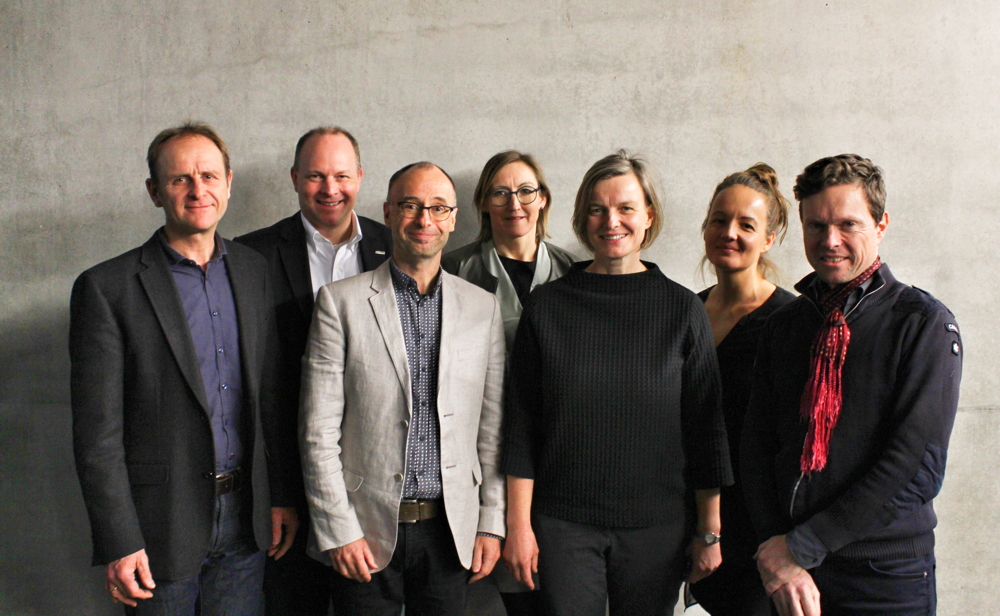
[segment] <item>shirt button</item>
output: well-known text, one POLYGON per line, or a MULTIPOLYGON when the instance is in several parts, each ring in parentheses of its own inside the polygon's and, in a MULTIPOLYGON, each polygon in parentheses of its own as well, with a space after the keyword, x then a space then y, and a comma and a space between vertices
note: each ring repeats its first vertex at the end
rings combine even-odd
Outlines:
POLYGON ((212 311, 212 313, 211 313, 213 317, 218 317, 219 314, 218 311, 212 311))
POLYGON ((222 384, 222 389, 224 390, 228 390, 228 384, 222 384))
POLYGON ((399 473, 398 473, 394 475, 394 478, 396 482, 401 482, 403 479, 403 475, 399 473))
POLYGON ((218 353, 223 354, 224 352, 224 348, 220 347, 218 350, 218 353))

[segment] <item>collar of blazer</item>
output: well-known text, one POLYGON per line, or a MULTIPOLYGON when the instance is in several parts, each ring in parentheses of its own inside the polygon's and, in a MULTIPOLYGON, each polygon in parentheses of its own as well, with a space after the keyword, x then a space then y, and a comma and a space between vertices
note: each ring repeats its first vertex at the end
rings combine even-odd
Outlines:
MULTIPOLYGON (((372 272, 371 288, 373 292, 369 300, 401 386, 406 394, 408 412, 412 413, 412 394, 411 381, 404 339, 388 260, 372 272)), ((460 339, 463 329, 461 322, 463 315, 461 296, 464 290, 461 285, 466 283, 441 269, 440 274, 442 280, 441 323, 439 358, 438 399, 447 399, 448 376, 453 368, 451 361, 453 343, 460 339)), ((476 292, 483 293, 479 288, 467 285, 476 292)))
MULTIPOLYGON (((140 249, 140 262, 146 267, 137 274, 173 355, 188 385, 205 412, 210 412, 190 329, 169 264, 158 237, 155 233, 140 249)), ((254 364, 257 353, 257 319, 251 317, 258 308, 255 304, 264 302, 261 293, 254 293, 252 282, 254 274, 251 266, 238 257, 234 258, 234 252, 238 254, 243 247, 228 242, 226 262, 236 307, 239 330, 241 361, 243 365, 244 390, 247 396, 254 396, 259 387, 255 379, 246 377, 256 371, 245 369, 254 364)))

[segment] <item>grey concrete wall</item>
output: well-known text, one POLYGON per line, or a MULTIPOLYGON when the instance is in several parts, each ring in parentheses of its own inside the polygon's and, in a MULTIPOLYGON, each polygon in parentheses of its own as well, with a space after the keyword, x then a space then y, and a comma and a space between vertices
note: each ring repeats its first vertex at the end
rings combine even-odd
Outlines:
MULTIPOLYGON (((991 613, 1000 579, 996 435, 1000 426, 1000 379, 988 351, 1000 345, 1000 299, 995 270, 1000 127, 996 92, 1000 82, 1000 6, 996 2, 753 0, 443 2, 434 0, 342 2, 140 2, 3 0, 0 4, 0 452, 0 612, 15 614, 94 614, 108 612, 98 570, 89 568, 89 532, 71 458, 66 339, 69 289, 79 271, 143 242, 163 220, 143 191, 145 147, 158 130, 188 118, 208 120, 230 143, 235 175, 233 197, 222 230, 227 237, 271 223, 296 209, 287 171, 297 135, 316 124, 339 123, 361 140, 365 172, 359 211, 377 218, 390 172, 413 159, 433 159, 455 175, 465 207, 482 164, 495 152, 511 146, 537 154, 552 183, 554 241, 575 248, 568 222, 571 201, 583 172, 594 160, 623 145, 645 154, 661 170, 668 220, 663 236, 645 256, 693 290, 705 284, 695 272, 701 253, 698 227, 713 186, 725 175, 762 159, 776 167, 786 188, 803 166, 821 156, 851 151, 869 156, 887 171, 891 223, 882 254, 899 278, 931 291, 954 310, 963 329, 967 352, 963 392, 944 492, 939 499, 939 585, 942 616, 991 613)), ((783 246, 773 251, 789 285, 807 272, 797 223, 783 246)), ((464 210, 454 247, 474 235, 475 215, 464 210)))

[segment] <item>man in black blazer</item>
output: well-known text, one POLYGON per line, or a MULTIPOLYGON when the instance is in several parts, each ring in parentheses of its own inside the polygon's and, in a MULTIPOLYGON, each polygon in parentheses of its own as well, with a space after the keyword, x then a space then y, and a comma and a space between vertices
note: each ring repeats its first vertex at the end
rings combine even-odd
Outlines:
POLYGON ((278 403, 273 382, 276 334, 265 261, 253 251, 221 239, 215 230, 227 207, 232 176, 226 145, 208 125, 190 123, 161 132, 149 146, 147 189, 154 204, 165 211, 165 225, 142 246, 85 271, 74 284, 71 302, 70 348, 74 450, 78 473, 91 524, 95 565, 106 565, 106 587, 113 601, 124 603, 128 614, 194 614, 197 603, 201 614, 261 614, 264 551, 278 559, 294 540, 298 519, 282 493, 286 472, 279 464, 288 457, 272 437, 278 425, 278 403))
MULTIPOLYGON (((301 360, 306 345, 315 296, 325 284, 377 268, 392 254, 392 239, 387 226, 353 213, 363 174, 358 143, 350 133, 340 127, 319 127, 306 132, 297 143, 291 176, 301 210, 271 226, 234 239, 260 252, 267 258, 269 277, 273 288, 280 352, 277 381, 280 398, 288 402, 291 414, 283 420, 283 449, 294 452, 287 462, 298 482, 290 491, 305 526, 307 509, 302 484, 297 442, 297 414, 301 373, 301 360)), ((265 578, 267 614, 277 616, 291 615, 326 616, 330 603, 330 566, 306 556, 306 535, 303 531, 284 560, 268 562, 265 578)))

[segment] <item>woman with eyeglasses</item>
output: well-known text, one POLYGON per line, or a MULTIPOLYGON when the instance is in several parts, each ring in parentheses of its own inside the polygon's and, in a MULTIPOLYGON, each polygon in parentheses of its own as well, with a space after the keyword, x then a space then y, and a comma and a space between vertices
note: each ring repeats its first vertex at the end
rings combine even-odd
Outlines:
MULTIPOLYGON (((508 149, 495 155, 487 161, 474 192, 474 202, 481 215, 481 229, 476 241, 446 254, 441 261, 443 269, 495 294, 500 303, 508 351, 511 346, 522 310, 522 303, 533 288, 564 275, 574 263, 571 253, 543 240, 547 237, 547 223, 551 194, 540 166, 531 155, 508 149)), ((503 567, 496 567, 490 579, 497 585, 508 616, 529 616, 539 613, 538 594, 516 580, 503 567)))
POLYGON ((508 149, 495 155, 485 164, 474 193, 474 202, 481 214, 480 233, 474 242, 443 256, 442 268, 496 295, 500 303, 508 349, 512 343, 522 308, 522 302, 537 285, 559 278, 567 272, 574 262, 574 257, 568 252, 544 240, 547 236, 547 222, 551 195, 540 166, 531 155, 508 149))
POLYGON ((719 487, 731 483, 728 446, 720 406, 720 384, 710 324, 702 304, 693 293, 665 277, 654 263, 641 260, 641 251, 651 246, 663 223, 663 213, 650 170, 644 162, 621 150, 596 162, 585 175, 576 197, 573 219, 575 235, 595 254, 592 261, 578 263, 563 277, 538 289, 528 298, 509 359, 504 392, 505 410, 501 470, 508 478, 508 529, 504 557, 516 578, 526 583, 537 568, 545 614, 576 616, 604 616, 606 604, 612 615, 668 615, 676 602, 682 578, 693 582, 710 574, 720 563, 719 487))
POLYGON ((741 488, 738 460, 739 442, 753 382, 753 365, 761 332, 767 317, 777 309, 793 300, 795 296, 766 279, 775 269, 765 255, 775 242, 783 237, 787 227, 788 203, 779 190, 776 172, 763 162, 728 176, 715 188, 702 227, 706 260, 715 271, 719 283, 699 293, 709 315, 722 379, 722 403, 736 484, 722 489, 721 517, 726 539, 722 542, 723 564, 713 575, 690 587, 692 595, 711 616, 770 616, 770 601, 765 592, 753 559, 758 545, 741 488))

